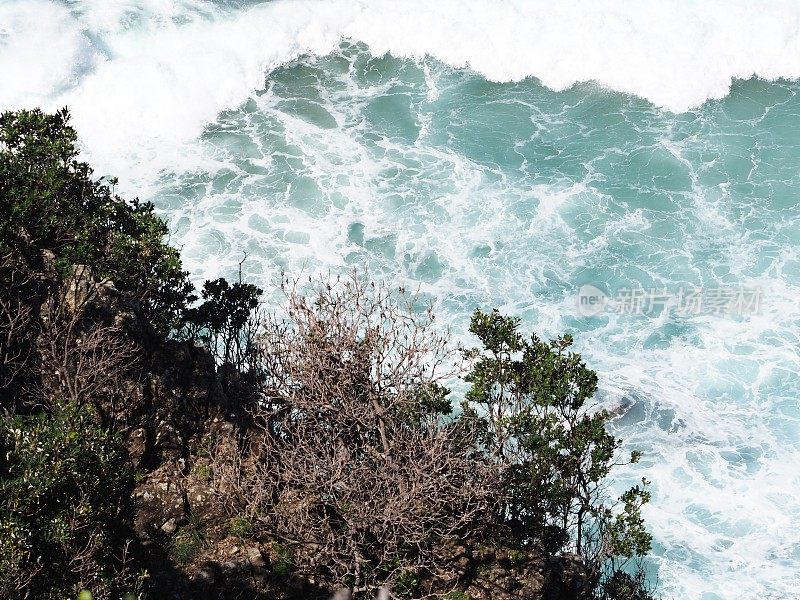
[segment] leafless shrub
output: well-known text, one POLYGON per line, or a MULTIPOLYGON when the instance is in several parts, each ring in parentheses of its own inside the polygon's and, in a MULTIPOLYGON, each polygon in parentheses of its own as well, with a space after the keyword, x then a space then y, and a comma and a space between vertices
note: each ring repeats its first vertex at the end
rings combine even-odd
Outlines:
POLYGON ((488 513, 494 488, 494 473, 469 450, 473 445, 472 432, 459 421, 444 417, 450 411, 444 384, 461 372, 461 353, 434 326, 431 310, 418 307, 418 299, 380 285, 363 283, 356 273, 344 281, 325 281, 306 297, 298 286, 286 284, 286 317, 268 319, 261 338, 261 366, 264 380, 263 399, 256 421, 262 425, 247 439, 248 452, 233 461, 230 447, 215 459, 216 485, 234 496, 231 505, 263 525, 290 554, 295 567, 318 579, 347 585, 354 590, 372 589, 411 571, 447 569, 443 547, 478 531, 488 513))
POLYGON ((38 392, 44 403, 56 398, 82 404, 92 401, 104 421, 113 419, 125 398, 126 378, 136 363, 136 348, 120 324, 93 317, 88 314, 90 308, 100 302, 99 287, 87 276, 77 274, 58 292, 49 296, 40 308, 41 331, 37 342, 41 373, 41 383, 38 392))
POLYGON ((0 366, 0 389, 9 388, 28 364, 33 350, 30 340, 32 327, 34 323, 32 307, 16 298, 0 296, 0 366))
POLYGON ((30 273, 14 264, 13 257, 9 255, 0 257, 0 278, 3 282, 0 291, 0 396, 18 386, 20 381, 30 374, 34 352, 34 341, 38 332, 38 324, 34 310, 35 302, 33 298, 35 290, 39 287, 38 283, 30 273))

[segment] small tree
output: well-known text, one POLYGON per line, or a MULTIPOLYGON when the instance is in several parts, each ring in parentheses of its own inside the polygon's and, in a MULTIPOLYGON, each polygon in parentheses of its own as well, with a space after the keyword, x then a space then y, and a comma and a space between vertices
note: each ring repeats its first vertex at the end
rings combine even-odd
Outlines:
MULTIPOLYGON (((476 421, 483 432, 483 443, 492 460, 502 468, 506 495, 499 508, 501 517, 511 528, 519 545, 540 544, 550 553, 572 550, 583 556, 598 578, 604 561, 616 555, 630 557, 644 554, 650 550, 651 537, 645 530, 639 509, 650 497, 644 486, 630 488, 620 499, 622 509, 616 510, 608 502, 604 487, 622 443, 606 430, 609 412, 591 407, 589 403, 597 389, 597 376, 583 362, 578 354, 567 351, 573 340, 567 335, 547 343, 533 335, 526 340, 519 331, 519 319, 476 310, 469 329, 483 343, 483 350, 468 353, 476 361, 466 379, 471 385, 464 407, 465 414, 476 421)), ((634 452, 629 459, 636 463, 639 454, 634 452)))
POLYGON ((257 307, 262 290, 254 285, 240 282, 230 284, 223 278, 210 281, 206 281, 201 292, 203 303, 186 311, 185 318, 184 335, 201 340, 217 359, 224 363, 231 362, 239 371, 249 366, 253 356, 255 336, 258 325, 257 321, 253 321, 253 313, 257 307))

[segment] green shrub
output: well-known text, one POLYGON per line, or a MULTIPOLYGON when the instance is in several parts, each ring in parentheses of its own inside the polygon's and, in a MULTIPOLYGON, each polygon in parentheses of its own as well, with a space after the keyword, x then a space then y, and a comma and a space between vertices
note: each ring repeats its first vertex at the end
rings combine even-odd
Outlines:
POLYGON ((409 569, 410 570, 401 570, 399 574, 396 576, 392 590, 399 598, 413 598, 420 582, 418 574, 414 571, 409 569))
POLYGON ((170 557, 179 565, 186 565, 192 562, 192 561, 202 549, 202 540, 194 535, 181 533, 172 540, 170 551, 170 557))
MULTIPOLYGON (((589 403, 597 388, 597 374, 584 365, 580 355, 567 351, 573 341, 568 335, 547 343, 534 335, 526 339, 519 331, 519 319, 476 310, 469 330, 481 340, 484 349, 468 352, 475 362, 466 380, 471 384, 464 407, 464 418, 482 432, 483 444, 492 459, 503 471, 505 500, 499 512, 520 545, 539 543, 550 553, 570 550, 590 559, 607 552, 626 557, 639 556, 649 551, 651 539, 641 517, 641 506, 649 500, 646 482, 627 491, 619 500, 620 509, 615 510, 604 493, 606 478, 617 461, 621 442, 608 433, 606 426, 610 414, 603 410, 589 410, 589 403)), ((602 565, 590 564, 597 577, 602 565)), ((638 453, 632 453, 631 462, 638 460, 638 453)))
POLYGON ((195 463, 192 469, 193 473, 198 477, 203 480, 208 481, 212 479, 213 473, 213 469, 211 465, 202 463, 195 463))
POLYGON ((510 549, 508 552, 508 556, 509 560, 513 563, 520 563, 524 562, 528 555, 527 553, 521 550, 517 549, 510 549))
POLYGON ((274 541, 271 546, 270 558, 271 570, 275 575, 284 575, 290 572, 293 566, 293 553, 290 549, 274 541))
POLYGON ((598 590, 598 596, 599 600, 656 600, 653 589, 647 583, 645 575, 640 564, 637 569, 633 569, 630 573, 619 568, 613 569, 609 576, 605 578, 598 590))
POLYGON ((245 368, 253 337, 248 327, 251 323, 251 315, 258 305, 258 299, 263 291, 254 285, 238 282, 231 284, 223 278, 215 280, 205 282, 201 294, 203 302, 197 306, 186 310, 184 333, 203 342, 219 361, 234 363, 240 369, 245 368))
POLYGON ((27 593, 36 598, 63 597, 63 593, 74 594, 84 588, 94 590, 96 597, 130 583, 118 575, 123 567, 118 560, 131 533, 129 500, 132 492, 132 476, 124 450, 114 435, 96 427, 90 409, 69 404, 55 408, 53 413, 27 417, 3 418, 0 422, 0 596, 5 597, 27 593))
MULTIPOLYGON (((0 117, 0 256, 13 254, 33 272, 46 270, 43 251, 53 252, 60 275, 70 274, 73 265, 90 265, 96 277, 113 281, 117 289, 139 302, 142 312, 157 331, 166 334, 177 325, 193 289, 186 272, 182 270, 179 252, 163 242, 168 231, 164 222, 156 215, 152 204, 137 201, 126 202, 114 193, 115 180, 105 181, 93 179, 92 168, 78 160, 77 134, 69 124, 69 112, 65 109, 51 115, 37 109, 3 113, 0 117)), ((0 282, 8 284, 10 280, 8 271, 0 270, 0 282)))

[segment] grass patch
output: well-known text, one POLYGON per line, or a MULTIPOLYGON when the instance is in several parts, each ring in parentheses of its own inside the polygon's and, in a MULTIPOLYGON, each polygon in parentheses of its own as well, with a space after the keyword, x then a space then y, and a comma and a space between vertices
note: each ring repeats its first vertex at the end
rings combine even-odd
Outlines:
POLYGON ((246 539, 251 537, 255 531, 255 527, 253 523, 248 517, 238 516, 230 519, 227 524, 227 528, 230 535, 240 539, 246 539))
POLYGON ((171 542, 169 553, 170 557, 176 564, 185 565, 191 563, 202 550, 205 545, 205 534, 201 524, 194 522, 190 522, 189 526, 175 535, 171 542))

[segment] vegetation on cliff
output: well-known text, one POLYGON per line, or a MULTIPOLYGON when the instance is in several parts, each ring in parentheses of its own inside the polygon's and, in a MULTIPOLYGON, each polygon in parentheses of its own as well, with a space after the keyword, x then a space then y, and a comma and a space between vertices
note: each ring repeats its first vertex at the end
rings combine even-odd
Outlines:
POLYGON ((620 459, 620 442, 605 429, 610 414, 591 405, 598 378, 570 348, 569 336, 548 342, 521 334, 519 319, 477 309, 469 327, 481 347, 459 349, 415 296, 389 285, 369 283, 357 274, 306 284, 284 280, 285 305, 273 315, 258 312, 260 289, 243 282, 209 281, 197 295, 175 249, 164 242, 167 230, 150 205, 117 197, 114 181, 96 180, 79 155, 66 110, 50 116, 37 110, 0 115, 0 406, 0 594, 56 598, 88 590, 96 597, 284 597, 370 596, 383 587, 398 597, 648 599, 640 573, 619 566, 650 551, 640 511, 649 498, 644 481, 615 500, 604 491, 609 472, 620 459), (470 385, 458 411, 453 411, 448 384, 460 376, 470 385))

